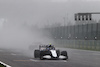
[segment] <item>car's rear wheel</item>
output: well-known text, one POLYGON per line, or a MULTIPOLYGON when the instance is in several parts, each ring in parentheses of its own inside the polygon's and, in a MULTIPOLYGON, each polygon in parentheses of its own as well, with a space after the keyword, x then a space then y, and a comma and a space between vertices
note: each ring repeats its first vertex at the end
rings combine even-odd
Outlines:
POLYGON ((64 60, 67 60, 68 58, 67 51, 62 51, 61 54, 62 55, 66 57, 67 58, 62 59, 64 60))
POLYGON ((34 53, 34 58, 39 58, 40 56, 40 51, 39 50, 35 50, 34 53))

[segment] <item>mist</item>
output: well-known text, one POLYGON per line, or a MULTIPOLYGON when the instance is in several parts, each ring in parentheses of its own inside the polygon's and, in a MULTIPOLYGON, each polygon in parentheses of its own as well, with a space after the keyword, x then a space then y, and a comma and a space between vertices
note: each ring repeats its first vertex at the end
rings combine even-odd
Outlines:
POLYGON ((99 12, 100 10, 98 6, 100 6, 99 2, 100 4, 100 1, 98 0, 93 1, 95 0, 0 0, 0 18, 3 18, 9 20, 9 22, 18 23, 20 23, 27 22, 29 25, 36 24, 39 26, 43 26, 42 27, 46 24, 47 25, 60 22, 62 25, 63 23, 61 22, 64 22, 63 16, 64 17, 66 18, 66 25, 70 20, 70 23, 75 23, 74 20, 74 13, 83 12, 99 12))
POLYGON ((63 25, 64 20, 63 17, 65 17, 66 23, 67 26, 68 22, 73 23, 71 24, 75 23, 74 20, 74 13, 83 12, 99 12, 100 10, 98 6, 100 6, 100 1, 98 0, 94 1, 94 0, 89 1, 91 0, 0 0, 0 47, 7 48, 11 48, 28 49, 29 45, 34 45, 34 42, 40 42, 45 44, 49 43, 53 43, 53 39, 50 37, 44 35, 47 34, 45 33, 50 34, 41 30, 43 29, 40 29, 46 26, 44 25, 50 25, 59 23, 63 25))
MULTIPOLYGON (((1 48, 14 49, 29 49, 29 46, 32 45, 40 45, 38 44, 33 44, 37 42, 44 43, 45 42, 46 43, 51 41, 51 39, 50 39, 45 36, 44 36, 42 31, 39 30, 42 30, 37 28, 31 27, 23 24, 19 25, 21 24, 16 24, 14 23, 10 24, 4 23, 0 30, 0 46, 1 48)), ((37 48, 36 46, 35 48, 37 48)))

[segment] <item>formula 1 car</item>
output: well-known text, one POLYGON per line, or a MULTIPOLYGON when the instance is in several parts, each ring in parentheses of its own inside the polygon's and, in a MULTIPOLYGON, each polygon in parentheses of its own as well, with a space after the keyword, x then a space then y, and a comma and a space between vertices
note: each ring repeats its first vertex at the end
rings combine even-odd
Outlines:
POLYGON ((57 59, 66 60, 68 59, 67 51, 64 51, 56 50, 54 46, 50 45, 49 46, 47 45, 40 45, 39 48, 39 50, 35 50, 34 53, 34 58, 40 58, 40 60, 48 59, 52 59, 57 60, 57 59))

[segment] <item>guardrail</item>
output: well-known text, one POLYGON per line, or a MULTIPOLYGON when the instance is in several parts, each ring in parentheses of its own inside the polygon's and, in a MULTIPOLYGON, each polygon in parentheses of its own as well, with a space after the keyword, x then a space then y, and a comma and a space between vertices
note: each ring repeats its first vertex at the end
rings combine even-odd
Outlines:
POLYGON ((91 50, 95 50, 100 51, 100 40, 55 40, 55 44, 60 47, 72 48, 79 49, 91 50))

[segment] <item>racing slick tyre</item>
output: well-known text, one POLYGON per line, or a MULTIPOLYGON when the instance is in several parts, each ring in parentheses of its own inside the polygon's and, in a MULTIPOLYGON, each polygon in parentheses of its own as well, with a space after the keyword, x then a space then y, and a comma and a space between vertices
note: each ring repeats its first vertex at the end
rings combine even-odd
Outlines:
POLYGON ((62 59, 64 60, 67 60, 68 58, 67 51, 62 51, 61 54, 62 55, 66 57, 67 58, 62 59))
POLYGON ((35 50, 34 53, 34 58, 39 58, 40 56, 40 51, 39 50, 35 50))

